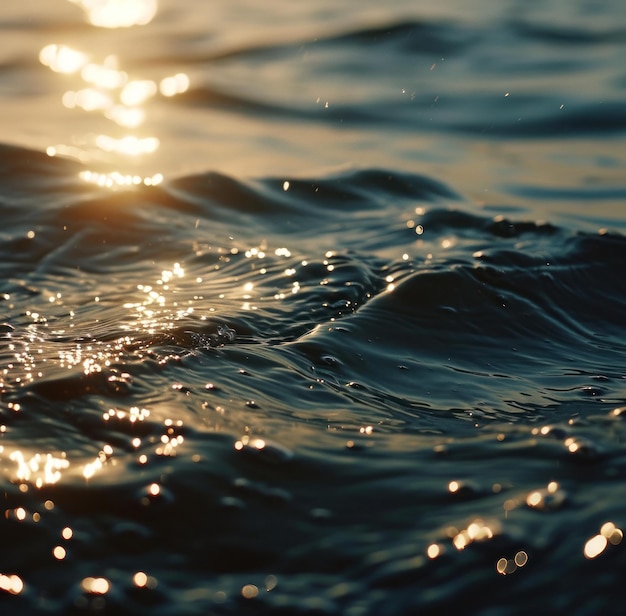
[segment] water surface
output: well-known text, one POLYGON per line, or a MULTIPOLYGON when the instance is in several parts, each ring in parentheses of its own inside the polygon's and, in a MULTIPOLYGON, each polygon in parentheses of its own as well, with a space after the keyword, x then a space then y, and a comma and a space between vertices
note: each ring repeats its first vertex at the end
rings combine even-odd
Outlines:
POLYGON ((58 2, 44 8, 34 0, 1 8, 0 93, 5 128, 0 149, 0 395, 0 459, 5 547, 0 558, 0 598, 5 610, 23 613, 296 614, 530 613, 620 614, 623 551, 626 393, 624 362, 626 281, 624 113, 626 20, 619 2, 539 2, 418 3, 330 2, 121 2, 58 2))

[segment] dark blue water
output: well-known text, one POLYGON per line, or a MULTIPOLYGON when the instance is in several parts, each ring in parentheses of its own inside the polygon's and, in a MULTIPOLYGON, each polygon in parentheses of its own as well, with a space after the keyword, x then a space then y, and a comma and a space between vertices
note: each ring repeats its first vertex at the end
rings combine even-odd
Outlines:
POLYGON ((43 13, 30 6, 0 8, 0 27, 8 44, 0 54, 1 96, 6 127, 0 151, 0 473, 1 489, 0 611, 6 613, 407 615, 412 614, 621 614, 626 483, 626 386, 625 89, 626 18, 619 3, 481 1, 471 10, 461 1, 439 9, 408 2, 299 6, 277 1, 262 7, 246 3, 162 2, 158 8, 146 0, 100 15, 61 1, 43 13), (112 15, 132 21, 117 29, 97 22, 112 15))

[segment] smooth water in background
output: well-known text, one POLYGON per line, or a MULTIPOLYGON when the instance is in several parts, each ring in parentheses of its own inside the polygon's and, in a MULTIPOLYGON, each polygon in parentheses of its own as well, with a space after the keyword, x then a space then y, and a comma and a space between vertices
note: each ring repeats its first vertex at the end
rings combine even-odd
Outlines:
POLYGON ((622 614, 626 555, 622 529, 626 526, 626 14, 621 0, 334 1, 168 0, 25 0, 0 7, 0 272, 0 612, 5 613, 379 615, 436 614, 622 614))

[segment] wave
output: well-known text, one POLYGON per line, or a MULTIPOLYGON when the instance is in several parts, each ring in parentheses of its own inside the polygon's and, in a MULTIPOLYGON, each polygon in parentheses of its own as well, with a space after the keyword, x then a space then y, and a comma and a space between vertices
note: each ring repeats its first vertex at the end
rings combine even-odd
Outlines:
MULTIPOLYGON (((580 546, 559 536, 571 499, 577 498, 576 519, 592 527, 611 505, 606 469, 622 467, 623 426, 615 410, 624 398, 623 379, 626 242, 624 235, 532 220, 517 207, 477 207, 441 180, 424 175, 377 168, 344 171, 319 178, 265 178, 247 180, 216 173, 183 176, 156 186, 113 192, 79 182, 80 165, 16 147, 0 147, 0 212, 3 222, 0 346, 3 485, 8 501, 5 525, 23 530, 19 545, 59 545, 59 529, 73 528, 77 537, 62 548, 76 550, 65 571, 63 593, 51 589, 50 610, 74 609, 90 593, 72 583, 108 562, 107 579, 117 590, 106 597, 108 608, 141 611, 145 602, 128 580, 146 568, 147 553, 165 611, 182 606, 202 613, 213 602, 200 593, 208 575, 217 574, 232 598, 220 604, 226 613, 242 613, 241 588, 280 579, 282 599, 269 592, 262 609, 302 609, 301 583, 324 578, 311 610, 339 614, 365 597, 370 614, 395 601, 392 611, 448 609, 450 593, 477 606, 476 588, 491 588, 494 562, 520 568, 530 554, 537 568, 528 583, 540 593, 553 566, 550 551, 564 550, 573 563, 580 546), (18 518, 42 510, 41 497, 55 506, 33 529, 18 518), (481 575, 476 583, 466 578, 467 557, 481 575), (537 531, 532 506, 549 512, 537 531), (512 517, 501 520, 503 501, 512 517), (337 593, 337 583, 357 590, 337 593), (548 476, 557 486, 540 489, 548 476)), ((5 558, 5 570, 38 571, 37 564, 5 558)), ((37 600, 31 592, 22 599, 29 610, 37 600)))
POLYGON ((401 615, 452 613, 461 605, 475 613, 619 613, 624 565, 622 480, 626 475, 625 280, 623 155, 616 146, 623 131, 623 9, 616 0, 587 5, 559 0, 420 6, 411 0, 393 2, 217 4, 199 20, 199 1, 168 2, 145 27, 99 30, 72 4, 28 18, 18 3, 5 3, 0 58, 5 131, 0 152, 0 476, 4 549, 0 554, 0 604, 12 613, 68 613, 401 615), (68 108, 76 97, 89 108, 100 78, 114 77, 119 88, 103 88, 93 106, 122 104, 135 87, 139 127, 119 127, 103 109, 68 108), (128 156, 99 149, 97 135, 149 137, 151 155, 128 156), (81 163, 20 146, 75 153, 81 163), (42 66, 38 51, 55 49, 57 61, 42 66), (172 82, 189 89, 170 98, 172 82))
MULTIPOLYGON (((190 354, 213 352, 211 339, 220 323, 235 331, 238 345, 265 354, 257 345, 288 346, 295 366, 304 372, 308 360, 347 382, 360 382, 367 373, 368 389, 390 402, 395 391, 405 390, 404 400, 418 408, 421 402, 395 381, 399 366, 411 365, 420 375, 465 381, 464 371, 506 375, 531 389, 534 375, 550 365, 558 383, 574 351, 581 371, 593 373, 598 352, 603 353, 606 373, 616 374, 623 330, 619 304, 626 292, 619 273, 624 267, 624 238, 620 234, 575 232, 550 224, 476 213, 447 185, 428 177, 375 169, 351 171, 320 179, 291 179, 287 191, 283 179, 244 181, 213 173, 185 177, 154 187, 96 196, 75 183, 78 166, 34 153, 7 148, 5 174, 25 188, 27 178, 41 177, 41 189, 58 188, 43 207, 36 204, 37 186, 32 189, 29 212, 12 204, 3 206, 5 218, 16 229, 29 224, 35 207, 39 224, 34 238, 16 237, 6 242, 7 262, 6 292, 30 306, 44 301, 52 275, 71 297, 86 291, 107 296, 106 304, 86 304, 84 315, 99 314, 98 324, 71 323, 56 310, 56 329, 78 326, 73 337, 45 337, 49 362, 62 350, 76 345, 87 335, 95 351, 116 364, 139 360, 176 361, 190 354), (165 261, 183 260, 186 273, 169 291, 150 296, 155 283, 169 287, 150 266, 151 260, 165 261), (385 366, 380 375, 348 357, 358 348, 358 356, 369 357, 369 341, 376 341, 374 355, 367 360, 385 366), (256 238, 263 233, 267 248, 250 247, 247 238, 256 238), (418 203, 422 205, 408 227, 404 218, 418 203), (168 225, 167 246, 154 241, 168 225), (383 385, 393 374, 394 391, 383 385), (101 282, 109 274, 113 288, 101 282), (146 320, 140 314, 145 310, 154 316, 146 320)), ((488 395, 480 385, 483 403, 502 410, 499 399, 516 396, 505 381, 488 395)), ((101 390, 77 372, 76 396, 101 390)), ((442 408, 453 403, 442 389, 429 404, 442 408)), ((60 388, 54 379, 44 386, 45 392, 60 388)))

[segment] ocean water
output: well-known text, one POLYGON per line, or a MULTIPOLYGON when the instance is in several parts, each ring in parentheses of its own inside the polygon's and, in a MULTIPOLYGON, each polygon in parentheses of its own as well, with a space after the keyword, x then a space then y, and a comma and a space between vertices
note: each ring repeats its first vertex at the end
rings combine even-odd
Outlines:
POLYGON ((622 614, 626 515, 626 14, 620 1, 542 0, 288 2, 236 0, 28 0, 0 7, 0 105, 3 129, 0 147, 0 529, 0 612, 8 614, 281 614, 361 616, 428 614, 622 614))

